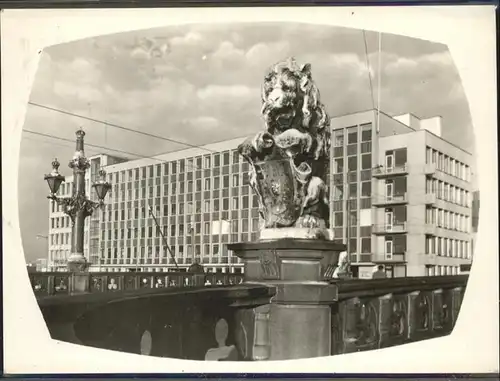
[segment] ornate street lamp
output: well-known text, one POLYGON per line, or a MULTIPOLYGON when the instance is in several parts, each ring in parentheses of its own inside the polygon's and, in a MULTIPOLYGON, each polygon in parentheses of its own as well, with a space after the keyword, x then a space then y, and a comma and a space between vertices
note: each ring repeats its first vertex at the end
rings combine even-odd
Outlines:
POLYGON ((50 191, 48 198, 62 206, 64 212, 71 218, 72 226, 71 253, 67 263, 68 270, 72 272, 81 272, 86 270, 89 265, 84 255, 84 225, 85 219, 92 214, 94 210, 104 205, 104 199, 111 186, 105 179, 106 173, 102 168, 99 172, 100 179, 92 185, 96 192, 99 202, 94 202, 87 198, 85 194, 85 175, 86 171, 90 166, 89 160, 85 157, 84 150, 84 131, 80 129, 76 133, 76 150, 72 159, 69 163, 69 167, 73 169, 73 187, 71 197, 58 197, 56 194, 61 184, 65 181, 65 177, 59 173, 58 169, 60 164, 56 158, 52 163, 53 171, 44 177, 48 184, 50 191))

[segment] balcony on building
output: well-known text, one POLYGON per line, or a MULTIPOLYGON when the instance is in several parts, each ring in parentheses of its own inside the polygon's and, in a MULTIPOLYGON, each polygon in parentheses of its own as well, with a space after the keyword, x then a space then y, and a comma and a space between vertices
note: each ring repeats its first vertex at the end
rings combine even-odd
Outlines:
POLYGON ((373 253, 372 256, 372 262, 376 264, 405 264, 406 262, 406 254, 407 253, 404 252, 400 253, 373 253))
POLYGON ((397 195, 397 194, 381 196, 374 196, 372 199, 372 205, 375 206, 401 205, 403 205, 408 204, 408 200, 407 193, 403 193, 397 195))
POLYGON ((408 167, 407 163, 402 165, 397 165, 389 167, 385 166, 380 166, 372 169, 372 176, 376 178, 386 178, 394 176, 401 176, 408 175, 408 167))
POLYGON ((426 223, 424 226, 424 234, 428 235, 435 236, 437 235, 437 231, 438 227, 434 224, 430 223, 426 223))
POLYGON ((432 205, 436 204, 437 200, 437 197, 435 193, 427 193, 426 195, 425 193, 424 201, 426 205, 432 205))
POLYGON ((436 173, 437 168, 435 163, 426 163, 424 167, 424 174, 427 175, 432 175, 436 173))
POLYGON ((373 234, 379 235, 388 234, 403 234, 407 233, 407 223, 405 222, 400 222, 400 223, 372 225, 372 230, 373 234))

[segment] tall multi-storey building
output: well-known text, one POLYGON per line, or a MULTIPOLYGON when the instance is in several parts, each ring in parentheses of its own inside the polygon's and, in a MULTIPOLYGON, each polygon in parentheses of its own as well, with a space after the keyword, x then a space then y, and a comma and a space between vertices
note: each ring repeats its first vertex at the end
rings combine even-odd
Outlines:
POLYGON ((470 167, 472 158, 469 153, 441 138, 441 117, 421 120, 410 114, 394 117, 372 110, 339 117, 332 119, 332 145, 330 187, 332 226, 336 237, 341 238, 347 245, 354 274, 361 278, 370 278, 375 265, 383 264, 388 275, 393 277, 455 274, 459 272, 460 264, 470 262, 471 254, 471 220, 470 167))
POLYGON ((257 203, 248 184, 248 164, 243 162, 236 149, 242 138, 169 153, 150 158, 107 166, 108 180, 112 185, 105 212, 101 213, 101 227, 100 248, 103 260, 100 267, 113 271, 126 270, 144 270, 161 271, 167 269, 186 269, 192 264, 198 262, 213 272, 242 272, 242 262, 226 250, 226 244, 230 242, 249 241, 257 239, 258 221, 257 203))
MULTIPOLYGON (((361 278, 369 278, 375 265, 383 264, 389 277, 456 274, 461 263, 470 263, 470 236, 471 222, 470 171, 471 155, 440 137, 440 117, 421 120, 411 115, 392 117, 372 110, 332 118, 332 143, 330 172, 327 177, 330 188, 331 210, 330 224, 337 240, 347 243, 354 274, 361 278)), ((98 210, 86 221, 85 254, 91 263, 90 271, 166 271, 172 269, 186 270, 192 263, 199 262, 210 272, 240 272, 244 269, 240 260, 227 249, 226 243, 257 240, 259 223, 257 200, 248 183, 248 164, 243 162, 235 148, 244 139, 235 139, 168 153, 151 158, 128 161, 103 155, 91 158, 92 167, 88 174, 87 191, 93 196, 89 185, 101 166, 105 167, 112 187, 103 210, 98 210)), ((65 266, 65 259, 69 253, 70 224, 68 218, 52 205, 49 265, 65 266)), ((71 192, 71 178, 61 189, 62 194, 71 192)))

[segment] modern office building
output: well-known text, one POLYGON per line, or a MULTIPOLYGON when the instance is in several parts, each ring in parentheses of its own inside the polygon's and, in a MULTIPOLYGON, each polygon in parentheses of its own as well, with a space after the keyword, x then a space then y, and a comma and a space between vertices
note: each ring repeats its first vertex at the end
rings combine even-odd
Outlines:
POLYGON ((471 253, 471 154, 441 138, 441 117, 422 120, 410 114, 393 117, 373 110, 339 117, 332 119, 332 155, 330 185, 332 225, 335 235, 347 243, 354 275, 361 278, 370 278, 375 265, 383 264, 389 277, 457 274, 462 263, 470 263, 471 253))
MULTIPOLYGON (((457 274, 461 263, 470 263, 471 198, 470 193, 470 171, 471 155, 441 138, 440 117, 421 120, 412 115, 393 117, 371 110, 332 119, 332 144, 330 173, 328 177, 331 203, 331 226, 337 239, 348 244, 351 262, 355 275, 361 278, 369 278, 375 265, 383 264, 389 276, 407 276, 457 274)), ((243 139, 235 139, 168 153, 151 158, 129 161, 104 155, 92 157, 87 182, 87 192, 101 165, 105 167, 111 187, 104 210, 95 212, 86 222, 85 254, 91 263, 91 271, 151 271, 186 270, 193 262, 198 262, 211 272, 243 272, 241 261, 228 250, 226 244, 232 242, 251 241, 258 238, 258 222, 257 200, 248 184, 248 164, 243 162, 235 149, 243 139)), ((56 206, 51 206, 50 222, 49 263, 63 269, 69 252, 70 220, 56 206)), ((61 188, 61 194, 71 192, 71 177, 61 188)))

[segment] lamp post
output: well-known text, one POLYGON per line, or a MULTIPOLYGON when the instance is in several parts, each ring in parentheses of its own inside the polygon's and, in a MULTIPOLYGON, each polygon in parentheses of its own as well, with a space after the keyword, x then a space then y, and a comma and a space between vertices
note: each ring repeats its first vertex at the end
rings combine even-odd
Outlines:
POLYGON ((76 150, 72 159, 69 163, 69 167, 73 170, 73 187, 71 197, 58 197, 56 194, 62 182, 65 182, 65 177, 59 173, 58 169, 60 165, 56 158, 52 163, 53 171, 44 177, 48 184, 50 191, 50 195, 46 197, 62 206, 64 212, 70 217, 72 224, 71 252, 67 262, 67 267, 70 272, 83 272, 88 268, 89 264, 84 255, 84 225, 85 219, 92 214, 94 210, 104 205, 104 199, 111 186, 105 179, 106 172, 102 169, 99 171, 100 179, 92 185, 96 192, 99 202, 94 202, 87 198, 85 192, 85 174, 90 165, 89 160, 85 157, 84 148, 84 131, 81 129, 76 132, 76 150))

